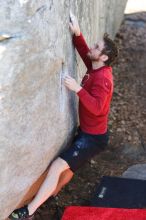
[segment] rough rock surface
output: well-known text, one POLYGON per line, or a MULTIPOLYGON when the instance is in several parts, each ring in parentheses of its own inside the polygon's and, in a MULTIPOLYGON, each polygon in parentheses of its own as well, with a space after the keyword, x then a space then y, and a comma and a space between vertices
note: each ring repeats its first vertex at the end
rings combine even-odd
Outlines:
POLYGON ((15 208, 31 185, 46 168, 62 147, 66 145, 71 136, 77 122, 76 105, 76 100, 75 96, 64 88, 62 81, 62 77, 68 73, 77 78, 83 72, 83 65, 78 61, 78 68, 76 67, 74 50, 72 46, 71 36, 68 27, 70 9, 77 15, 82 31, 86 38, 88 43, 93 42, 106 31, 112 36, 116 33, 122 18, 126 0, 122 1, 118 0, 100 1, 93 0, 89 1, 75 0, 76 1, 56 0, 10 0, 0 1, 1 6, 0 9, 0 135, 0 181, 1 185, 0 192, 0 220, 5 219, 11 211, 15 208), (76 74, 78 69, 78 75, 76 74))
POLYGON ((124 172, 122 176, 126 178, 140 179, 145 180, 146 180, 146 164, 138 164, 134 165, 130 167, 124 172))

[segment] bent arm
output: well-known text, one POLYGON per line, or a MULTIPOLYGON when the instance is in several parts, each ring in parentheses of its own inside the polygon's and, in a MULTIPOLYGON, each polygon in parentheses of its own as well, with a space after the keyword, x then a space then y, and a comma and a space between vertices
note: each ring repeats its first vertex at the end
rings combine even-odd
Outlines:
POLYGON ((104 109, 105 103, 106 105, 107 98, 111 90, 111 88, 105 88, 104 83, 95 83, 92 88, 90 93, 83 88, 77 93, 81 102, 88 111, 93 114, 97 116, 101 114, 104 109))

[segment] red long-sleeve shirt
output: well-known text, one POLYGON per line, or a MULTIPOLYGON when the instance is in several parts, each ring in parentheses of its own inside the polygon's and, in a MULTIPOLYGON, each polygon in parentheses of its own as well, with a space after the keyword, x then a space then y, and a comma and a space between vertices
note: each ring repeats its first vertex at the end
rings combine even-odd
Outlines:
POLYGON ((74 45, 81 57, 85 64, 87 68, 87 71, 82 81, 82 88, 77 94, 79 97, 79 114, 80 126, 81 130, 87 133, 92 134, 103 134, 107 131, 108 117, 113 90, 113 84, 112 67, 108 66, 104 66, 100 68, 96 69, 93 70, 91 61, 87 56, 88 51, 89 53, 89 49, 82 34, 79 36, 73 36, 73 41, 74 45))

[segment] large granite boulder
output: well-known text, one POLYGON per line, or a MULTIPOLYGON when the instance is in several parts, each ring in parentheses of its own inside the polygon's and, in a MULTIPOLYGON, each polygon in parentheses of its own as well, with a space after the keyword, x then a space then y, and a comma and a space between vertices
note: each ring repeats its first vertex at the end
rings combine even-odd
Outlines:
POLYGON ((68 26, 70 9, 77 15, 80 24, 81 30, 84 34, 89 44, 97 40, 106 30, 113 38, 120 24, 125 6, 127 0, 97 0, 37 0, 6 0, 0 2, 0 101, 0 181, 1 185, 0 190, 0 220, 5 219, 9 214, 20 202, 31 186, 43 172, 62 148, 66 146, 72 135, 77 123, 77 101, 75 95, 64 87, 62 78, 67 74, 79 79, 84 71, 83 65, 77 56, 77 62, 76 62, 74 49, 72 45, 72 38, 68 26), (77 67, 76 63, 80 64, 77 67))

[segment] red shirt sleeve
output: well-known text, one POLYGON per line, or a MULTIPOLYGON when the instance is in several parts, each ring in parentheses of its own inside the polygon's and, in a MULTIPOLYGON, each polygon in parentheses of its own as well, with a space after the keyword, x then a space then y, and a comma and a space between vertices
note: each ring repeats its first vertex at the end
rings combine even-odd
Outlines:
POLYGON ((102 114, 103 109, 106 103, 107 99, 108 96, 111 91, 112 85, 110 81, 106 78, 101 78, 103 79, 99 79, 94 82, 90 90, 90 93, 83 88, 77 93, 81 102, 88 111, 93 114, 97 116, 101 114, 102 114))
POLYGON ((87 57, 87 53, 89 52, 89 49, 83 36, 81 32, 80 35, 81 36, 76 36, 74 35, 73 37, 73 41, 74 45, 81 57, 87 68, 87 69, 91 69, 92 68, 92 64, 90 59, 87 57))

